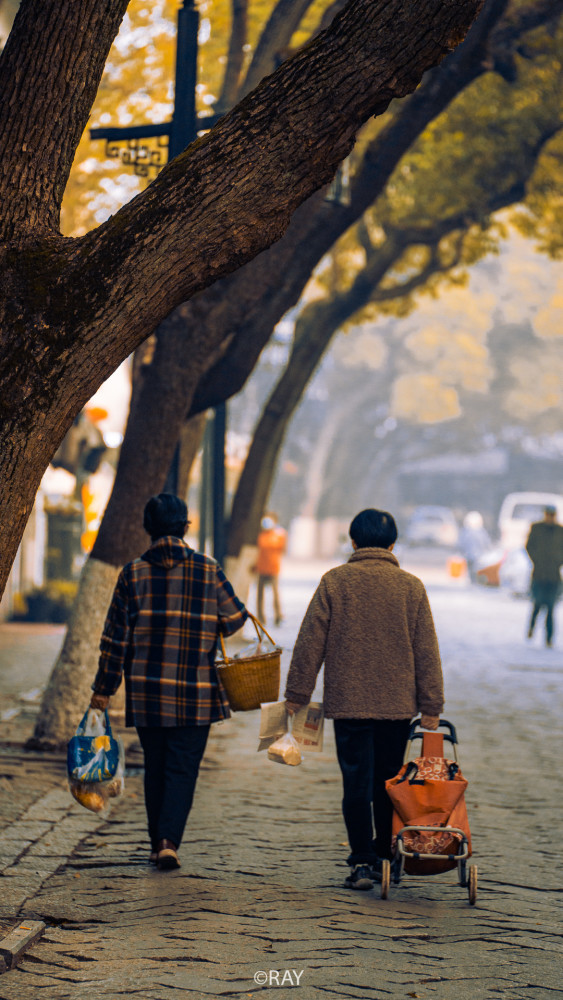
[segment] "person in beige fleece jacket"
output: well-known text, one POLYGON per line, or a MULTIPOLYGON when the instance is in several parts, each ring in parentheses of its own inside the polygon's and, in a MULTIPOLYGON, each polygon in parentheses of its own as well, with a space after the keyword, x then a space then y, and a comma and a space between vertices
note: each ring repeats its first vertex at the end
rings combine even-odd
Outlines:
POLYGON ((402 764, 411 719, 420 711, 422 727, 436 730, 443 705, 443 682, 438 642, 425 587, 418 578, 401 569, 392 551, 398 533, 394 518, 386 512, 368 508, 357 515, 349 527, 354 551, 347 563, 324 574, 304 617, 294 649, 285 692, 286 705, 290 714, 309 702, 320 669, 324 661, 324 715, 333 719, 338 759, 343 779, 343 811, 350 847, 348 863, 353 870, 344 883, 353 889, 370 889, 380 877, 382 859, 391 857, 391 834, 392 806, 385 790, 385 780, 395 775, 402 764))

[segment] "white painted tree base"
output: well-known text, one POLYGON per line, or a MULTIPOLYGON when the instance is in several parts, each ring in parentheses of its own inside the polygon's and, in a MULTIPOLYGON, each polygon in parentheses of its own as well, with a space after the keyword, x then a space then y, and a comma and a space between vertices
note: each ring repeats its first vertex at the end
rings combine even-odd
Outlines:
POLYGON ((242 602, 246 604, 253 575, 251 568, 255 565, 258 553, 258 549, 256 545, 244 545, 238 557, 227 556, 224 561, 224 570, 227 577, 232 585, 236 595, 242 602))
MULTIPOLYGON (((32 743, 54 747, 61 746, 69 740, 88 705, 92 694, 91 687, 97 670, 100 639, 115 585, 120 569, 91 558, 85 564, 62 649, 52 671, 43 698, 32 743)), ((119 707, 118 700, 123 704, 123 684, 118 693, 112 700, 112 711, 119 707)))

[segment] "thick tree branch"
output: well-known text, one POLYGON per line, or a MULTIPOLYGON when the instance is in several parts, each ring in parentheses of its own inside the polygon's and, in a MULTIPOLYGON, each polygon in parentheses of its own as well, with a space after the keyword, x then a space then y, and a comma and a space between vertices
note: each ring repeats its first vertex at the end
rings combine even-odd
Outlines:
MULTIPOLYGON (((212 130, 164 169, 154 183, 97 231, 82 241, 89 267, 96 258, 103 274, 109 256, 113 275, 138 276, 149 253, 152 284, 166 282, 166 301, 170 307, 251 257, 281 236, 295 207, 332 177, 338 164, 351 148, 358 128, 369 116, 382 112, 393 98, 409 93, 428 64, 438 61, 460 36, 460 5, 442 0, 426 0, 413 26, 412 7, 403 0, 352 0, 329 29, 284 64, 212 130), (194 276, 194 258, 184 250, 197 245, 198 276, 194 276), (287 96, 280 105, 279 93, 287 96)), ((481 0, 468 0, 467 5, 474 16, 481 0)))
MULTIPOLYGON (((169 164, 152 184, 99 229, 49 259, 50 303, 42 318, 48 328, 60 330, 72 315, 72 347, 96 341, 98 355, 107 359, 104 377, 179 303, 249 259, 282 235, 296 206, 332 176, 338 163, 350 149, 362 120, 383 110, 392 98, 410 91, 426 66, 437 61, 458 38, 480 6, 480 0, 469 0, 461 5, 450 0, 427 0, 414 19, 411 5, 403 0, 352 0, 327 31, 284 64, 212 130, 169 164), (138 296, 139 286, 147 292, 138 296)), ((86 373, 75 372, 75 381, 87 378, 91 392, 90 367, 86 373)), ((40 259, 34 258, 34 275, 40 259)))

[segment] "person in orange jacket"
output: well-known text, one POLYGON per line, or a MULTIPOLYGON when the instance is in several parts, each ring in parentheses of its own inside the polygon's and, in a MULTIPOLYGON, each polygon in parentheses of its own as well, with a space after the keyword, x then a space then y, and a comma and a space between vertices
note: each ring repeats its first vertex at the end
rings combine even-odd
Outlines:
POLYGON ((262 519, 260 532, 257 540, 258 550, 256 569, 258 575, 257 594, 257 613, 259 620, 265 622, 264 607, 264 594, 266 585, 271 585, 273 593, 274 619, 276 625, 280 625, 283 620, 279 594, 278 580, 281 568, 281 558, 286 549, 287 539, 286 531, 277 524, 274 516, 268 515, 262 519))

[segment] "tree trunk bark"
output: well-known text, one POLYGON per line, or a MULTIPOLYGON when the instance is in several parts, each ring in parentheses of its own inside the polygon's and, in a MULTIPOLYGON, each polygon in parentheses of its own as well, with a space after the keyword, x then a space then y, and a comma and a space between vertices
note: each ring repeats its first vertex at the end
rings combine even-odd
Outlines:
POLYGON ((247 28, 248 0, 231 0, 231 9, 232 13, 227 60, 220 97, 215 107, 216 113, 222 113, 227 109, 233 106, 236 100, 236 96, 245 56, 245 45, 247 41, 247 28))

